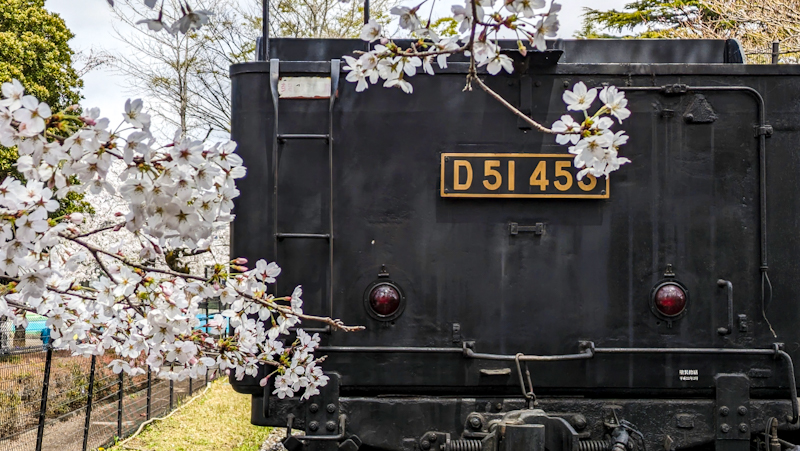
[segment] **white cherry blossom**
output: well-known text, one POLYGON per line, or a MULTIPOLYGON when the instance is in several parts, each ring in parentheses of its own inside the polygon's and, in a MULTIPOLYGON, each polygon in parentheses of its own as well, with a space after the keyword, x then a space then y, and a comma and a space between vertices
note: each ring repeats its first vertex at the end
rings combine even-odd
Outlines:
POLYGON ((588 109, 597 97, 597 89, 593 88, 588 90, 586 86, 582 81, 575 84, 572 90, 566 90, 562 97, 567 106, 567 110, 578 111, 584 111, 588 109))
POLYGON ((0 182, 0 274, 6 278, 4 295, 0 296, 0 315, 9 316, 14 324, 24 325, 26 311, 45 315, 55 347, 68 349, 77 355, 100 355, 109 350, 117 353, 110 365, 114 373, 143 374, 147 366, 158 377, 173 380, 202 376, 208 371, 229 371, 237 377, 255 376, 262 365, 271 368, 283 396, 314 396, 327 381, 313 356, 319 340, 298 331, 295 343, 281 343, 303 319, 312 318, 344 330, 357 330, 338 321, 304 315, 301 289, 297 287, 290 296, 279 297, 269 291, 282 270, 275 262, 257 261, 250 271, 244 258, 214 262, 212 275, 202 276, 176 271, 169 266, 168 252, 207 252, 211 237, 220 223, 231 222, 232 202, 239 194, 234 182, 246 174, 241 158, 235 154, 235 143, 205 144, 177 134, 172 143, 158 147, 148 130, 150 117, 140 99, 126 102, 124 121, 135 129, 124 138, 113 134, 97 109, 87 109, 80 117, 65 111, 51 117, 50 107, 25 94, 17 80, 3 85, 0 137, 8 137, 19 150, 17 169, 27 177, 25 184, 10 177, 0 182), (115 198, 112 223, 96 224, 92 216, 77 212, 53 218, 61 200, 72 192, 115 198), (209 321, 207 328, 200 328, 198 304, 218 295, 226 310, 209 321), (118 197, 112 182, 120 187, 118 197), (88 287, 78 283, 89 279, 88 287))
POLYGON ((618 90, 615 86, 609 86, 602 89, 599 94, 600 99, 611 114, 617 118, 620 123, 629 117, 631 113, 626 107, 628 102, 624 94, 618 90))
POLYGON ((361 39, 368 42, 372 42, 380 38, 382 30, 381 24, 377 22, 373 17, 363 27, 360 36, 361 39))

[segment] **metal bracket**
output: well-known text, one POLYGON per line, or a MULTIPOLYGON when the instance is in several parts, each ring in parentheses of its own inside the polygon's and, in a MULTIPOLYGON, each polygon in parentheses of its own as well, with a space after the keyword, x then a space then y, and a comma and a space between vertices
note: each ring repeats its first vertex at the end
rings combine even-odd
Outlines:
POLYGON ((532 226, 521 226, 515 222, 509 222, 509 231, 510 235, 517 235, 521 232, 533 232, 537 236, 542 236, 545 230, 545 226, 544 223, 537 223, 532 226))
POLYGON ((749 393, 750 385, 749 378, 743 374, 719 374, 715 377, 716 385, 716 436, 715 451, 748 451, 750 436, 750 416, 749 393))
POLYGON ((684 113, 683 117, 686 123, 693 124, 706 124, 715 122, 718 117, 713 109, 713 108, 703 94, 696 94, 684 113))
POLYGON ((339 378, 336 374, 330 373, 330 379, 327 385, 320 390, 320 394, 312 397, 306 403, 305 430, 306 436, 300 440, 333 440, 333 438, 320 438, 333 436, 337 433, 343 437, 344 431, 342 426, 343 416, 340 411, 339 400, 339 378))
POLYGON ((767 124, 766 124, 762 126, 754 126, 754 137, 758 138, 758 137, 762 136, 769 137, 773 134, 774 130, 772 126, 767 124))
POLYGON ((665 95, 681 95, 686 94, 689 90, 689 86, 685 84, 673 84, 669 85, 661 86, 662 93, 665 95))
POLYGON ((462 340, 461 331, 461 327, 460 323, 453 323, 452 326, 452 342, 455 343, 460 343, 462 340))

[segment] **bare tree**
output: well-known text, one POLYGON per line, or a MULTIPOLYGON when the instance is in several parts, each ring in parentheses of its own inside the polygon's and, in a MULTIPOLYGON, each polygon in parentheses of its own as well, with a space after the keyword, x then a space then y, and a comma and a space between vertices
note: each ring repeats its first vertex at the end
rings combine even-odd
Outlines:
MULTIPOLYGON (((117 0, 114 11, 124 25, 116 29, 118 38, 127 44, 127 51, 111 54, 113 67, 131 82, 131 91, 148 94, 150 103, 155 103, 163 124, 171 128, 178 127, 185 133, 197 137, 213 134, 223 138, 230 133, 230 93, 229 66, 254 59, 256 38, 261 34, 261 3, 232 0, 197 0, 191 5, 194 9, 212 12, 209 23, 198 29, 183 33, 154 32, 136 22, 153 18, 155 12, 145 7, 141 0, 117 0)), ((363 21, 363 6, 355 3, 341 3, 337 0, 280 0, 270 3, 272 36, 297 37, 358 37, 363 21)), ((173 23, 183 15, 179 0, 166 0, 161 13, 165 23, 173 23)), ((372 0, 371 9, 372 18, 388 23, 387 12, 390 0, 372 0)))
POLYGON ((705 0, 707 6, 714 14, 705 18, 698 26, 707 37, 736 38, 741 42, 752 63, 770 63, 770 48, 772 41, 780 41, 783 48, 781 62, 797 63, 800 52, 800 0, 763 0, 756 2, 741 0, 705 0))

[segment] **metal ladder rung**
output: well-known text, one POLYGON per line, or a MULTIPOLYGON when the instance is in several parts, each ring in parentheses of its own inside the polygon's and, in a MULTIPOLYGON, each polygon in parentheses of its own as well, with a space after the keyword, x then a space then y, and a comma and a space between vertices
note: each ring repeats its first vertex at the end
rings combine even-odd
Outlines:
POLYGON ((278 134, 277 137, 279 141, 283 141, 295 139, 321 139, 326 141, 330 139, 330 134, 278 134))
POLYGON ((275 236, 278 239, 294 238, 317 239, 330 239, 331 235, 329 234, 324 234, 302 233, 276 233, 275 236))

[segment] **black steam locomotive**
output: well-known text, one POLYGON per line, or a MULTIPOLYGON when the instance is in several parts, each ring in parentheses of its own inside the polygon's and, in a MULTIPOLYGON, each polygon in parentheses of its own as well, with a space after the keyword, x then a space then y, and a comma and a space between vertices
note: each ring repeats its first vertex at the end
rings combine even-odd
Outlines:
POLYGON ((303 284, 306 311, 366 326, 362 333, 342 333, 306 323, 320 333, 329 384, 312 400, 279 399, 252 378, 232 382, 238 392, 252 395, 252 424, 294 429, 284 444, 289 450, 506 451, 668 451, 692 448, 731 451, 792 449, 793 431, 799 427, 794 361, 800 359, 800 233, 800 66, 747 65, 736 41, 709 40, 552 41, 548 52, 515 55, 516 73, 485 78, 487 84, 534 119, 548 125, 565 113, 561 94, 580 80, 589 86, 615 85, 626 92, 632 114, 624 126, 631 138, 621 152, 633 161, 607 178, 576 180, 571 156, 549 136, 534 131, 483 91, 463 92, 467 63, 456 61, 436 76, 414 76, 414 95, 376 86, 360 94, 344 78, 339 57, 365 45, 359 40, 271 40, 270 60, 232 66, 233 137, 249 170, 236 203, 232 254, 278 261, 283 268, 278 294, 303 284))

